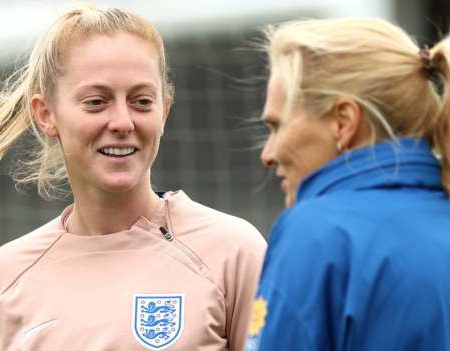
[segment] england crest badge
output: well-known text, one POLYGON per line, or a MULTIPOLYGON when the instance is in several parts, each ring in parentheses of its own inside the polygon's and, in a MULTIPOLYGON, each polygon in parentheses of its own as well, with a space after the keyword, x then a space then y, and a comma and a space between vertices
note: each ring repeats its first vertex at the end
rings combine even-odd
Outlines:
POLYGON ((184 294, 157 294, 155 295, 135 295, 133 302, 133 333, 138 342, 147 349, 152 350, 164 350, 174 344, 180 337, 182 333, 184 324, 184 294))

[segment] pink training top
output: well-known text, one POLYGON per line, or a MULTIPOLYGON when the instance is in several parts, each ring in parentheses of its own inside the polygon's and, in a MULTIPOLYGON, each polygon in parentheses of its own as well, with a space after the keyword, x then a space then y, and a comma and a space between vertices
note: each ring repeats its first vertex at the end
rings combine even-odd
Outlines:
POLYGON ((198 351, 243 350, 251 306, 266 245, 264 239, 252 225, 242 219, 224 214, 192 201, 181 190, 164 196, 151 219, 140 218, 129 230, 101 236, 85 236, 68 233, 64 228, 64 222, 71 212, 71 207, 67 208, 61 216, 32 232, 0 248, 0 351, 56 351, 157 350, 198 351))

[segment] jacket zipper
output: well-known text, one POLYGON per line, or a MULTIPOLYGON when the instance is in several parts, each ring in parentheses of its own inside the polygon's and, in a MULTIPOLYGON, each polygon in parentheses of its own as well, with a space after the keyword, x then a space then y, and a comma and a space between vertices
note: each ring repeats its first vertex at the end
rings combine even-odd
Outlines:
POLYGON ((172 241, 174 240, 173 235, 169 232, 165 228, 161 226, 159 229, 163 236, 167 241, 172 241))
POLYGON ((165 207, 166 221, 168 228, 164 228, 162 225, 159 229, 161 233, 163 238, 167 241, 173 244, 176 248, 182 252, 191 260, 202 275, 206 275, 209 270, 203 261, 188 247, 183 243, 176 238, 172 233, 173 233, 170 216, 168 200, 165 198, 165 207))

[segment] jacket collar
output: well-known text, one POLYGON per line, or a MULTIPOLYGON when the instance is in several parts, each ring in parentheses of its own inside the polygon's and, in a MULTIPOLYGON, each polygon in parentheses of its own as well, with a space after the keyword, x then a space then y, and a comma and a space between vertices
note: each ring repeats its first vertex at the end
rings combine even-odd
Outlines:
POLYGON ((401 138, 396 140, 378 143, 373 146, 361 148, 345 153, 311 174, 300 183, 297 195, 297 202, 320 196, 327 193, 344 190, 358 190, 372 188, 405 187, 415 187, 442 190, 441 173, 439 162, 432 153, 429 143, 425 139, 401 138))

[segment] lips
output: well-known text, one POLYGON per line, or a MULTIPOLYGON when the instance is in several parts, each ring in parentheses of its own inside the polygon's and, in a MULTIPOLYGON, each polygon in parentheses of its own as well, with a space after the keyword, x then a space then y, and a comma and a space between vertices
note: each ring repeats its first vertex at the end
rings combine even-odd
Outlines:
POLYGON ((112 146, 108 147, 104 147, 98 150, 100 153, 106 156, 119 157, 123 157, 128 156, 134 154, 137 150, 137 148, 128 146, 124 147, 115 146, 112 146))

